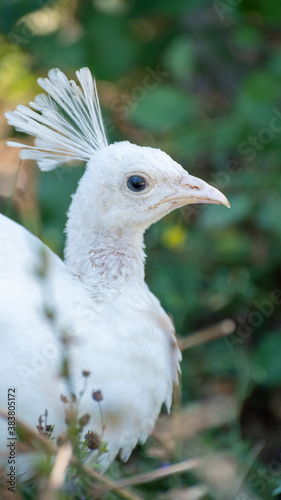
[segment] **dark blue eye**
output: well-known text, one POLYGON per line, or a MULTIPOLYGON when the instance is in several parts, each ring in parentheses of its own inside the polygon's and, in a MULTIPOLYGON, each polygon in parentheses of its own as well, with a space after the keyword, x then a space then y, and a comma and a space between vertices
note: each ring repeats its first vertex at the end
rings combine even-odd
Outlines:
POLYGON ((128 188, 132 191, 137 192, 143 191, 147 186, 147 184, 146 180, 142 177, 135 175, 128 178, 127 183, 128 188))

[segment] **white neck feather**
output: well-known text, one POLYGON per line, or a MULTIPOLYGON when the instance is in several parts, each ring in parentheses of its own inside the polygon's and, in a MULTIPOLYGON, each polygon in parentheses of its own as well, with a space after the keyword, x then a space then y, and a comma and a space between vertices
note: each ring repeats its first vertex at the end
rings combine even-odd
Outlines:
POLYGON ((94 293, 99 293, 108 291, 115 293, 119 291, 125 283, 127 286, 129 281, 133 281, 134 285, 143 283, 144 279, 144 266, 145 258, 143 238, 143 233, 132 230, 127 230, 126 232, 110 231, 100 227, 89 227, 79 223, 70 216, 67 225, 67 238, 65 252, 65 262, 73 274, 81 279, 84 284, 88 288, 94 293))

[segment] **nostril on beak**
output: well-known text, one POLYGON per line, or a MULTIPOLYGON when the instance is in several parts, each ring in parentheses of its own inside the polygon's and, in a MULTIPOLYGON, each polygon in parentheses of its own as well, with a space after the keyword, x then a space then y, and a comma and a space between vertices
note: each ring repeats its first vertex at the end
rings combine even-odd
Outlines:
POLYGON ((193 190, 199 190, 199 187, 197 186, 193 186, 187 183, 183 185, 183 187, 187 187, 193 190))
POLYGON ((199 190, 199 187, 197 186, 191 186, 192 189, 199 190))

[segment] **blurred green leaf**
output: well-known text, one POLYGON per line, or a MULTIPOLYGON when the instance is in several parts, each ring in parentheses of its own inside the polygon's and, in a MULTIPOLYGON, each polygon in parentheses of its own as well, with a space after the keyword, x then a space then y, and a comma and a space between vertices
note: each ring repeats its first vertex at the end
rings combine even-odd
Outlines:
POLYGON ((165 62, 167 69, 171 71, 172 75, 177 78, 191 79, 193 75, 195 65, 194 50, 193 52, 192 42, 186 37, 180 36, 177 38, 173 38, 170 43, 164 54, 165 62))
POLYGON ((86 41, 88 45, 88 54, 90 65, 93 65, 95 73, 99 78, 112 79, 118 78, 128 71, 138 58, 140 56, 141 48, 140 42, 134 34, 133 26, 128 22, 128 18, 122 15, 116 16, 103 14, 90 10, 89 15, 85 20, 86 36, 86 41))
POLYGON ((137 106, 131 113, 131 121, 141 127, 160 132, 169 130, 191 120, 194 114, 195 109, 195 103, 194 99, 183 92, 165 84, 163 84, 154 90, 146 91, 145 97, 139 102, 137 106))
POLYGON ((0 30, 6 33, 10 32, 17 21, 25 15, 33 11, 41 8, 48 4, 52 4, 52 0, 0 0, 0 30))
POLYGON ((240 91, 236 104, 236 110, 254 127, 253 131, 255 136, 259 129, 258 127, 268 127, 273 114, 273 109, 280 94, 280 80, 274 75, 269 73, 263 69, 264 70, 255 71, 254 74, 250 74, 246 79, 240 91))
POLYGON ((251 214, 252 203, 251 199, 244 193, 229 197, 231 208, 232 209, 228 209, 220 206, 212 207, 208 210, 204 210, 199 220, 199 224, 202 230, 214 231, 215 230, 220 230, 235 224, 237 224, 249 217, 250 212, 251 214))
POLYGON ((263 337, 259 342, 257 348, 253 354, 252 359, 254 365, 258 367, 260 371, 261 375, 261 384, 267 386, 276 387, 280 386, 281 380, 281 365, 280 361, 281 343, 281 333, 277 331, 278 332, 272 333, 265 333, 263 337))

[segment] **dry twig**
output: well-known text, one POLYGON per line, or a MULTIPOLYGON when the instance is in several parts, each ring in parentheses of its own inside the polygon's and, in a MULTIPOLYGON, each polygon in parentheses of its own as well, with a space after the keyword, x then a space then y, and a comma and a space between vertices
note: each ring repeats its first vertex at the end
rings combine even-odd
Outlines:
POLYGON ((235 322, 231 319, 225 319, 218 323, 209 327, 205 328, 187 336, 187 337, 178 339, 180 349, 183 351, 206 342, 212 341, 223 336, 229 335, 235 332, 236 326, 235 322))
POLYGON ((149 472, 136 475, 127 479, 122 479, 114 483, 114 487, 109 488, 112 491, 121 487, 129 486, 151 482, 172 475, 182 473, 187 471, 192 470, 200 466, 201 462, 199 459, 195 458, 160 468, 149 472))
POLYGON ((238 410, 237 404, 234 398, 230 396, 218 396, 211 399, 190 405, 180 413, 173 416, 168 419, 166 418, 158 421, 156 428, 153 432, 153 436, 162 443, 171 440, 177 440, 190 439, 199 433, 206 429, 226 424, 232 421, 236 418, 238 410))

